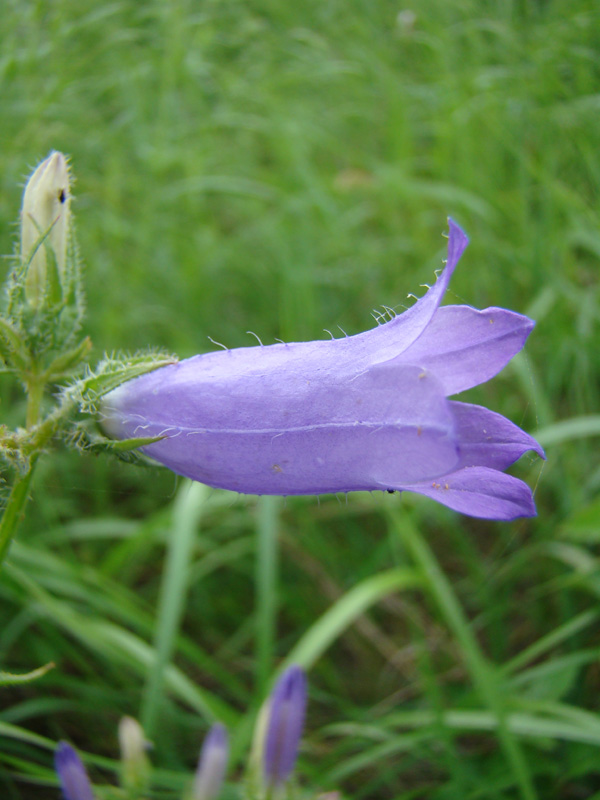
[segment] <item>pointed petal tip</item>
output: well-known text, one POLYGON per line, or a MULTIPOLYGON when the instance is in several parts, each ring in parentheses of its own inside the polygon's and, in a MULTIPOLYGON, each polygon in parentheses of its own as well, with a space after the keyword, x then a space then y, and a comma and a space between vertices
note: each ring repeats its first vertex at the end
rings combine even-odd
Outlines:
POLYGON ((514 311, 510 312, 506 309, 492 307, 488 309, 484 311, 496 311, 512 314, 516 323, 518 320, 518 324, 523 333, 523 346, 536 325, 536 321, 525 315, 514 311))
POLYGON ((469 239, 467 235, 464 231, 452 218, 448 217, 448 224, 449 228, 448 239, 447 258, 446 267, 451 274, 465 249, 469 243, 469 239))
POLYGON ((462 245, 461 252, 469 243, 469 238, 464 230, 450 215, 447 219, 449 230, 449 239, 455 239, 457 243, 462 245))
POLYGON ((537 516, 537 509, 531 491, 530 492, 529 503, 526 498, 522 498, 519 510, 507 511, 496 516, 492 516, 488 517, 491 521, 510 522, 520 519, 532 518, 537 516))
POLYGON ((528 452, 532 451, 544 458, 544 451, 535 438, 501 415, 484 407, 473 404, 450 401, 450 406, 456 422, 461 458, 461 468, 486 467, 501 471, 505 470, 528 452))

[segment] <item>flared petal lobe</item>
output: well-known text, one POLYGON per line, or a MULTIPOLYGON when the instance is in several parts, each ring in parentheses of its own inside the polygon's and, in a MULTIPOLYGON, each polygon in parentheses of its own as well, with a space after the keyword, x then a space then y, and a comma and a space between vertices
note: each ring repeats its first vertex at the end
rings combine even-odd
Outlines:
POLYGON ((269 698, 268 719, 264 743, 263 772, 266 785, 270 787, 278 787, 287 781, 293 770, 303 729, 307 700, 307 682, 305 674, 299 666, 293 664, 279 678, 269 698))
POLYGON ((535 439, 501 415, 477 405, 451 401, 450 406, 454 417, 460 449, 459 467, 483 466, 502 471, 515 462, 526 452, 535 451, 541 458, 545 458, 544 450, 535 439))
POLYGON ((534 323, 525 317, 496 307, 481 311, 463 306, 438 306, 468 239, 459 227, 450 220, 447 265, 433 286, 406 312, 368 332, 342 339, 244 348, 210 353, 162 368, 127 383, 105 396, 103 428, 114 438, 164 437, 143 451, 177 473, 213 486, 245 493, 290 495, 382 489, 415 490, 470 515, 504 519, 534 513, 531 493, 523 483, 500 473, 528 449, 543 453, 534 440, 503 417, 483 408, 449 401, 447 397, 489 379, 499 371, 522 346, 534 323))
POLYGON ((403 313, 377 328, 352 337, 355 347, 357 343, 364 347, 375 361, 389 360, 406 351, 426 330, 437 311, 453 273, 469 241, 465 233, 453 220, 449 218, 448 255, 445 266, 435 283, 415 304, 403 313))
POLYGON ((438 309, 424 332, 398 359, 404 363, 417 363, 432 371, 442 383, 447 396, 453 395, 485 382, 501 371, 504 366, 521 350, 535 323, 525 316, 500 308, 489 308, 482 311, 466 306, 447 306, 438 309))
POLYGON ((535 516, 536 511, 530 489, 524 482, 512 476, 488 467, 467 467, 433 481, 403 486, 404 490, 422 494, 464 514, 479 518, 508 521, 521 517, 535 516))

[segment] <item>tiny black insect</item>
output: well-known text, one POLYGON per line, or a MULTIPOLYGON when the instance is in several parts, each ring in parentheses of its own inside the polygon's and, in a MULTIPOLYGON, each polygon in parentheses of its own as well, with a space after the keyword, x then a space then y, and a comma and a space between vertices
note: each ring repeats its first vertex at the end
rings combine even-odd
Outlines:
POLYGON ((66 194, 64 189, 60 189, 58 196, 59 201, 61 204, 65 202, 66 198, 66 194))
POLYGON ((386 489, 387 493, 392 494, 396 493, 395 492, 395 490, 391 489, 386 489))

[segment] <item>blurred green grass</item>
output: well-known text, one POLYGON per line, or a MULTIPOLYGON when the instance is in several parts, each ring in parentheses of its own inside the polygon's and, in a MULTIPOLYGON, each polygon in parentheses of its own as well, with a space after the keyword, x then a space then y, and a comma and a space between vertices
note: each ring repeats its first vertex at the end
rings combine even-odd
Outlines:
MULTIPOLYGON (((412 525, 428 539, 485 657, 500 666, 491 691, 506 698, 504 737, 519 749, 522 768, 511 766, 494 727, 494 712, 472 682, 464 643, 435 600, 437 583, 388 593, 344 632, 327 621, 331 642, 311 668, 311 707, 303 768, 307 786, 342 787, 351 798, 579 798, 598 790, 598 562, 600 468, 597 439, 600 383, 599 198, 600 13, 592 0, 423 0, 411 10, 382 0, 283 2, 7 2, 0 35, 0 252, 12 252, 22 183, 29 168, 54 147, 70 154, 77 180, 74 205, 87 272, 88 326, 96 351, 159 345, 185 356, 214 348, 207 336, 232 347, 253 344, 252 330, 265 342, 326 337, 323 328, 355 333, 373 324, 369 313, 383 303, 401 308, 442 263, 447 214, 466 227, 472 242, 453 280, 446 302, 505 306, 531 315, 539 321, 523 357, 468 397, 548 435, 548 463, 525 457, 514 472, 537 487, 538 519, 505 525, 477 522, 414 498, 370 496, 289 500, 275 511, 280 553, 275 572, 256 565, 257 532, 269 517, 258 501, 210 493, 192 547, 187 586, 168 582, 171 603, 185 606, 173 643, 154 639, 165 554, 174 535, 177 482, 170 474, 61 453, 41 465, 27 519, 0 585, 0 665, 17 672, 54 659, 59 667, 37 684, 3 692, 0 720, 53 738, 67 736, 89 753, 115 755, 117 720, 123 713, 157 715, 156 762, 166 770, 165 791, 192 765, 205 722, 206 702, 239 723, 235 755, 243 754, 266 675, 292 651, 333 603, 352 603, 351 589, 398 567, 422 575, 398 536, 398 526, 412 525), (154 645, 175 662, 161 695, 145 689, 154 645), (522 663, 514 687, 504 673, 511 658, 552 634, 549 646, 522 663), (574 432, 558 437, 553 423, 582 417, 574 432)), ((36 774, 49 759, 36 749, 6 735, 0 742, 0 786, 8 798, 30 797, 33 789, 12 774, 36 774)), ((19 419, 19 388, 2 381, 0 398, 4 422, 19 419)))

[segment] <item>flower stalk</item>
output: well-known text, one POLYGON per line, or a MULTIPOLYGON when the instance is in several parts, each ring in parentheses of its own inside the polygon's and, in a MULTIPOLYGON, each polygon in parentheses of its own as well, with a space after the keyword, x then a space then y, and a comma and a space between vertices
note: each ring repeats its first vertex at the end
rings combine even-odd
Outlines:
MULTIPOLYGON (((71 178, 67 158, 55 150, 36 168, 26 184, 20 216, 20 249, 4 287, 4 307, 0 309, 0 371, 14 376, 26 393, 25 425, 12 431, 0 425, 0 455, 7 474, 3 479, 10 489, 3 505, 0 523, 0 567, 24 513, 37 460, 51 440, 62 438, 66 443, 81 449, 102 449, 126 455, 131 446, 125 441, 120 448, 91 431, 85 420, 76 416, 96 413, 98 399, 123 381, 175 360, 158 352, 132 357, 125 355, 103 359, 94 371, 84 367, 92 346, 89 338, 80 335, 84 309, 81 270, 70 205, 71 178), (55 399, 52 404, 44 402, 50 386, 55 399)), ((145 437, 145 443, 155 441, 155 437, 145 437)))
POLYGON ((27 391, 26 428, 30 429, 38 424, 41 414, 41 410, 42 402, 46 386, 46 382, 43 377, 35 372, 30 378, 28 382, 27 391))
POLYGON ((30 465, 25 474, 16 478, 14 482, 0 522, 0 568, 3 563, 11 542, 16 532, 18 525, 23 514, 28 497, 36 461, 38 456, 34 456, 31 460, 30 465))

